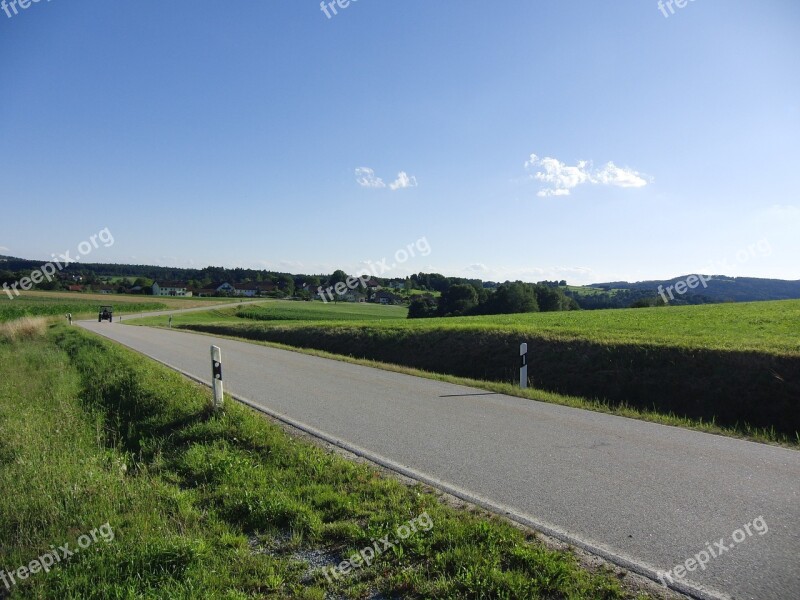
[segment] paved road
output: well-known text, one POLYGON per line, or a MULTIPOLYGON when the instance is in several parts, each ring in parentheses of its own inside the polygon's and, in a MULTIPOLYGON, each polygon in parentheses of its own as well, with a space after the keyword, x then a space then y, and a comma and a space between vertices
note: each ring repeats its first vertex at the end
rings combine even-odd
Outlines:
POLYGON ((86 321, 83 326, 206 381, 210 380, 209 347, 212 342, 223 349, 226 390, 284 419, 376 460, 516 518, 645 574, 668 570, 710 547, 720 556, 710 559, 704 570, 696 569, 680 582, 691 587, 695 596, 788 600, 800 599, 800 452, 522 399, 246 343, 190 333, 86 321), (739 529, 761 516, 768 530, 765 534, 760 520, 747 531, 739 529))

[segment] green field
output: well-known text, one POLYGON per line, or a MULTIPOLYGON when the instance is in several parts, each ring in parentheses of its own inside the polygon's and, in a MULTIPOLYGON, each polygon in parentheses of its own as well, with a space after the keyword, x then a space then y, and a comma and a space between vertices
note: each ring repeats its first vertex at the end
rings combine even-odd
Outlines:
MULTIPOLYGON (((174 324, 234 324, 245 325, 249 322, 264 321, 262 326, 303 327, 314 321, 317 326, 340 327, 368 326, 410 331, 426 331, 439 330, 516 333, 522 337, 531 336, 568 340, 580 339, 602 344, 643 344, 713 350, 755 351, 780 355, 800 356, 800 300, 785 301, 719 304, 662 308, 579 311, 406 320, 406 308, 364 304, 274 301, 255 307, 245 307, 174 316, 174 324)), ((161 317, 132 321, 136 324, 158 325, 165 319, 161 317)))
POLYGON ((160 310, 168 308, 166 304, 155 301, 151 302, 115 302, 113 298, 109 297, 102 300, 68 299, 63 300, 36 296, 21 296, 12 300, 6 297, 0 300, 0 322, 6 322, 28 316, 33 317, 43 316, 48 317, 63 317, 70 312, 74 318, 81 318, 97 314, 99 307, 103 304, 115 306, 115 315, 137 313, 154 310, 160 310))
POLYGON ((376 304, 362 303, 336 303, 281 301, 273 301, 261 305, 242 307, 235 311, 235 316, 246 319, 260 321, 364 321, 399 320, 407 318, 408 308, 397 306, 384 306, 376 304))
POLYGON ((210 411, 210 391, 138 354, 78 329, 58 324, 20 342, 10 342, 0 333, 0 362, 11 366, 0 382, 0 568, 14 570, 66 543, 75 550, 80 536, 103 526, 111 534, 43 572, 33 572, 13 588, 12 598, 149 598, 254 600, 260 598, 323 600, 327 598, 492 598, 602 600, 646 597, 623 571, 581 562, 572 551, 550 549, 535 536, 477 511, 452 508, 422 486, 409 487, 362 464, 357 464, 289 435, 259 415, 229 399, 223 412, 210 411), (337 579, 322 572, 359 553, 387 534, 396 545, 337 579), (414 519, 420 527, 400 541, 398 528, 414 519))
MULTIPOLYGON (((613 410, 623 408, 716 424, 740 434, 795 443, 800 437, 800 301, 788 301, 549 313, 418 320, 398 319, 369 320, 342 313, 333 318, 337 307, 315 303, 283 303, 271 313, 275 320, 247 319, 248 311, 178 316, 174 325, 194 330, 282 344, 490 382, 513 382, 517 375, 518 347, 523 340, 530 345, 530 383, 539 390, 598 401, 613 410)), ((164 325, 156 318, 146 324, 164 325)))
POLYGON ((191 308, 218 304, 238 302, 238 300, 217 298, 179 298, 144 296, 140 295, 94 294, 31 291, 22 293, 19 297, 9 298, 7 294, 0 294, 0 323, 10 321, 24 317, 63 317, 70 312, 74 318, 96 317, 100 305, 112 305, 116 316, 169 309, 191 308))
POLYGON ((787 301, 719 304, 646 309, 623 309, 540 313, 420 320, 411 320, 401 323, 388 323, 383 326, 413 330, 445 329, 511 332, 560 339, 583 339, 602 344, 617 343, 648 344, 688 348, 745 351, 751 350, 782 355, 800 355, 800 300, 787 301))
MULTIPOLYGON (((267 300, 258 305, 236 306, 180 315, 173 315, 173 327, 191 324, 233 324, 242 323, 287 324, 307 325, 323 322, 339 323, 344 322, 361 322, 368 323, 384 321, 394 321, 405 322, 408 310, 404 307, 361 303, 335 303, 267 300)), ((163 325, 168 321, 168 317, 160 316, 131 320, 132 324, 157 326, 163 325)))

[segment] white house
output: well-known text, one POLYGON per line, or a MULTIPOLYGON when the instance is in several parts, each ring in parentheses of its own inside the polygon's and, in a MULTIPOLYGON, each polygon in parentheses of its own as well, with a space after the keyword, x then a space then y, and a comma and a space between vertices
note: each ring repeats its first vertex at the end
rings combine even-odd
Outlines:
POLYGON ((235 289, 235 294, 238 296, 253 297, 257 296, 259 292, 257 284, 244 283, 239 285, 241 286, 235 289))
POLYGON ((192 296, 192 292, 188 290, 187 284, 175 281, 165 281, 161 283, 154 282, 152 288, 152 292, 154 296, 190 297, 192 296))
POLYGON ((339 297, 340 300, 348 302, 361 303, 366 302, 366 298, 365 295, 355 290, 349 290, 339 297))

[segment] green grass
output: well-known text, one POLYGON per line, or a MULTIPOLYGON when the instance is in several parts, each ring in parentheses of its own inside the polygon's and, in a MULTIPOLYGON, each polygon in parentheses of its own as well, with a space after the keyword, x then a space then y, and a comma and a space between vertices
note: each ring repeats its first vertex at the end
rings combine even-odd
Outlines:
POLYGON ((380 327, 412 331, 429 330, 465 330, 507 332, 559 339, 582 339, 598 343, 631 343, 718 350, 757 351, 783 355, 788 354, 800 356, 800 338, 797 325, 800 321, 800 300, 722 304, 643 309, 625 309, 539 313, 397 321, 382 323, 380 327))
MULTIPOLYGON (((173 327, 196 323, 209 324, 269 323, 278 324, 292 323, 300 325, 324 322, 338 323, 345 322, 363 322, 367 323, 387 321, 405 322, 408 308, 396 306, 386 306, 364 303, 332 303, 268 300, 261 304, 218 309, 194 313, 173 315, 173 327)), ((169 321, 167 316, 159 316, 132 320, 133 324, 159 326, 169 321)))
POLYGON ((348 303, 344 302, 336 303, 281 301, 273 301, 261 305, 241 308, 236 311, 235 316, 241 318, 259 321, 363 321, 402 320, 407 318, 408 311, 406 307, 392 306, 385 306, 367 303, 348 303))
MULTIPOLYGON (((605 344, 642 344, 710 350, 754 351, 773 354, 800 356, 800 337, 797 326, 800 321, 800 300, 721 304, 643 309, 625 309, 523 314, 413 320, 402 320, 406 313, 404 308, 372 305, 307 303, 303 302, 274 302, 267 306, 242 310, 254 320, 270 321, 273 326, 306 326, 302 321, 329 321, 318 325, 342 326, 341 321, 352 321, 351 325, 375 326, 408 331, 425 331, 438 330, 516 333, 522 336, 534 335, 541 338, 569 340, 578 339, 605 344), (374 320, 381 320, 381 324, 370 324, 374 320)), ((212 313, 196 313, 174 317, 174 324, 212 323, 230 324, 243 322, 233 312, 217 311, 212 313)), ((134 324, 159 325, 163 319, 136 320, 134 324)))
POLYGON ((391 598, 527 598, 610 599, 634 597, 622 573, 584 569, 571 552, 550 550, 538 540, 499 519, 452 508, 421 487, 411 487, 290 436, 260 416, 229 400, 221 414, 209 412, 210 391, 139 355, 74 328, 57 325, 44 337, 19 343, 0 341, 0 362, 13 366, 0 382, 0 541, 0 568, 15 569, 66 541, 74 548, 77 537, 108 522, 115 535, 113 542, 101 541, 47 572, 33 575, 14 588, 14 598, 292 598, 323 599, 326 594, 362 599, 378 591, 391 598), (365 568, 332 583, 305 561, 313 554, 331 566, 425 512, 433 527, 415 534, 365 568))
POLYGON ((131 314, 169 309, 195 308, 217 304, 238 303, 240 299, 210 298, 186 298, 160 297, 137 295, 99 294, 59 292, 28 291, 17 297, 9 298, 7 294, 0 294, 0 322, 6 322, 25 317, 63 317, 69 312, 76 318, 96 317, 100 305, 110 305, 114 307, 115 316, 127 316, 131 314))
POLYGON ((669 307, 645 309, 624 309, 512 315, 501 315, 460 319, 452 324, 441 318, 425 323, 420 327, 474 328, 484 330, 511 331, 565 339, 584 339, 600 343, 632 343, 715 350, 757 351, 775 354, 800 356, 800 336, 796 325, 800 320, 800 300, 669 307))
POLYGON ((56 317, 63 317, 70 312, 74 318, 96 315, 100 306, 106 304, 114 306, 116 314, 126 314, 165 309, 168 305, 156 301, 146 302, 116 302, 112 295, 103 300, 73 299, 59 299, 50 297, 29 295, 23 295, 13 300, 4 295, 0 299, 0 322, 12 321, 26 316, 35 317, 39 316, 56 317))
MULTIPOLYGON (((413 289, 408 291, 408 295, 411 297, 421 295, 430 295, 437 298, 441 297, 441 292, 437 291, 429 291, 423 290, 413 289)), ((405 292, 402 290, 389 290, 399 295, 401 295, 405 292)))

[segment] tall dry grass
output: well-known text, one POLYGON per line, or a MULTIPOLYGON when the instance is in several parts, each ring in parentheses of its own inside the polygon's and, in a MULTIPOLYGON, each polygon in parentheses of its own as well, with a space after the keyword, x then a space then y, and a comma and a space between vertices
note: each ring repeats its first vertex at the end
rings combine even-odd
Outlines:
POLYGON ((43 317, 23 317, 16 320, 4 323, 0 323, 0 339, 12 342, 22 340, 38 338, 45 335, 47 328, 47 319, 43 317))

